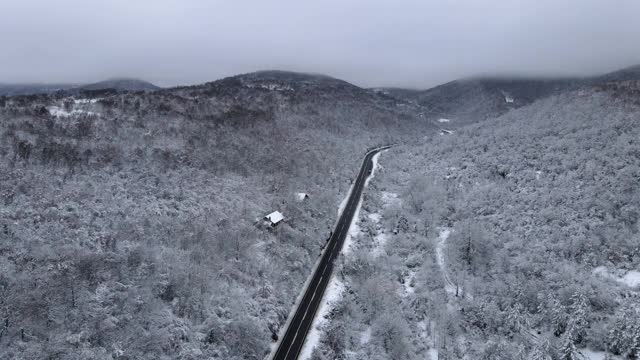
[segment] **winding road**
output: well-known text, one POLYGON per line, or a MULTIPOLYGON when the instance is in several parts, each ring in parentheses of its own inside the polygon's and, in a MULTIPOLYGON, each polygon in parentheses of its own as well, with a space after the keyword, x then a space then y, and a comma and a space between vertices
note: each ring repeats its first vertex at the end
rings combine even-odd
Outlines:
POLYGON ((281 338, 271 359, 276 360, 293 360, 297 359, 301 351, 332 274, 335 259, 340 253, 359 203, 366 181, 373 169, 373 158, 377 153, 390 147, 386 146, 372 150, 367 153, 346 205, 331 236, 328 240, 315 271, 312 275, 307 287, 303 290, 304 294, 293 316, 290 320, 284 334, 281 338))

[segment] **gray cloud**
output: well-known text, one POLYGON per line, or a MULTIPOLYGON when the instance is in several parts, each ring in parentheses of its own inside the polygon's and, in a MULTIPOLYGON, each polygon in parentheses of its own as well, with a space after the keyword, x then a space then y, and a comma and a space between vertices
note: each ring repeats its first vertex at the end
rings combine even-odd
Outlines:
POLYGON ((291 0, 274 1, 146 0, 87 1, 83 0, 21 0, 2 5, 0 19, 0 82, 88 82, 116 76, 138 77, 163 85, 200 83, 239 73, 263 69, 279 69, 325 73, 364 86, 394 86, 427 87, 460 77, 481 74, 577 75, 599 73, 640 62, 640 3, 636 0, 500 0, 475 1, 467 0, 436 1, 344 0, 307 1, 291 0))

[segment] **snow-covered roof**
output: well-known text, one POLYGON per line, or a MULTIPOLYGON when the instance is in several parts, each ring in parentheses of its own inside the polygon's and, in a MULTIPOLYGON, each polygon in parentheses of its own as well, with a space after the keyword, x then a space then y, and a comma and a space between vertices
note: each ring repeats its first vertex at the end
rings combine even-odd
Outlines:
POLYGON ((442 123, 446 123, 451 121, 450 120, 445 118, 440 118, 438 121, 438 122, 442 123))
POLYGON ((308 196, 308 194, 306 193, 298 192, 300 193, 295 193, 295 196, 298 201, 302 201, 306 199, 308 196))
POLYGON ((272 224, 276 224, 283 220, 284 218, 283 214, 278 211, 275 211, 265 216, 265 218, 269 220, 272 224))
POLYGON ((501 90, 502 93, 504 97, 506 103, 514 103, 514 98, 508 93, 503 90, 501 90))

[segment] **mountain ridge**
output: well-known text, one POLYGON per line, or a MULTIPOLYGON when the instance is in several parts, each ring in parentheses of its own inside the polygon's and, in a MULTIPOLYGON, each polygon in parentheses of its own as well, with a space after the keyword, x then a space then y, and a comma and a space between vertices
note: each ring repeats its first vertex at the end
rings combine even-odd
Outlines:
POLYGON ((398 99, 404 100, 424 108, 424 113, 426 117, 434 121, 443 118, 455 120, 449 124, 454 127, 483 120, 501 115, 512 109, 527 105, 546 97, 567 91, 614 82, 632 80, 640 80, 640 64, 599 75, 580 77, 556 77, 505 75, 481 75, 458 79, 430 88, 421 90, 392 87, 388 88, 382 87, 371 89, 398 99))
POLYGON ((74 93, 78 93, 82 91, 91 91, 112 89, 118 91, 154 91, 162 88, 148 81, 132 78, 110 78, 105 80, 97 82, 85 84, 71 83, 54 83, 50 84, 44 83, 0 83, 0 96, 15 96, 26 95, 51 94, 60 91, 74 93))

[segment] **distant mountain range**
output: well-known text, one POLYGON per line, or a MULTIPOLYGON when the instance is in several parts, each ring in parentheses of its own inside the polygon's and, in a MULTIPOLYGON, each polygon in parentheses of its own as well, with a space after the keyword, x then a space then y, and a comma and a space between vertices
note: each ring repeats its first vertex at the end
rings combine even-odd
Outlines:
POLYGON ((453 127, 498 116, 512 109, 527 105, 537 100, 565 91, 616 81, 627 81, 640 80, 640 66, 635 66, 599 76, 580 78, 535 78, 513 77, 482 77, 457 80, 425 90, 421 90, 397 88, 377 88, 372 90, 399 99, 404 100, 424 108, 424 116, 433 120, 448 119, 447 125, 453 127))
POLYGON ((50 94, 58 91, 75 92, 86 91, 105 90, 109 89, 117 91, 154 91, 161 88, 149 82, 137 79, 123 78, 116 78, 89 84, 6 84, 0 83, 0 96, 32 95, 33 94, 50 94))
POLYGON ((139 91, 148 92, 160 90, 164 94, 172 94, 192 98, 204 95, 224 98, 231 103, 248 108, 263 107, 259 104, 273 104, 284 101, 294 104, 309 101, 310 97, 316 102, 331 104, 359 103, 388 109, 402 107, 420 115, 424 119, 435 124, 452 128, 502 115, 512 109, 524 106, 546 97, 563 92, 610 82, 640 80, 640 65, 602 75, 582 78, 532 78, 512 76, 479 77, 455 80, 429 89, 379 88, 365 89, 342 80, 325 75, 272 70, 237 75, 198 85, 169 88, 164 89, 143 80, 123 78, 113 79, 90 84, 0 84, 0 96, 62 93, 67 95, 88 94, 95 97, 100 93, 139 91))

